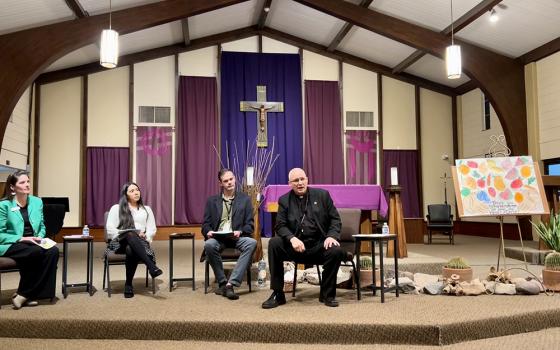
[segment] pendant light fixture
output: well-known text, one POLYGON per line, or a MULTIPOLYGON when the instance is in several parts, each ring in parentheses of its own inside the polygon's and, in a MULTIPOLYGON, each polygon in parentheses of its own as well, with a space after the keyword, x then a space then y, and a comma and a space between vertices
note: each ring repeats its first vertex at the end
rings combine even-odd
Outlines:
POLYGON ((461 77, 462 66, 461 59, 461 49, 459 45, 454 45, 453 10, 453 0, 451 0, 451 45, 446 48, 446 54, 445 59, 446 63, 447 75, 448 79, 457 79, 461 77))
POLYGON ((113 68, 117 67, 119 51, 118 46, 119 33, 112 29, 112 2, 113 1, 109 0, 110 5, 109 20, 109 29, 104 29, 101 34, 100 53, 100 63, 102 67, 109 68, 113 68))

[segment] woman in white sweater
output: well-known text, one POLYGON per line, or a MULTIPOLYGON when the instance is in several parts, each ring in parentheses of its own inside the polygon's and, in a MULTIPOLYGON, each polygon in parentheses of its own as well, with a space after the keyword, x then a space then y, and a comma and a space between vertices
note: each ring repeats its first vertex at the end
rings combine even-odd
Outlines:
POLYGON ((125 298, 130 298, 134 296, 132 281, 139 262, 143 262, 147 267, 151 276, 156 277, 164 273, 155 265, 155 255, 150 246, 150 244, 156 232, 156 226, 154 214, 151 209, 143 204, 140 191, 138 185, 132 182, 124 184, 120 193, 119 203, 112 206, 108 214, 106 226, 107 233, 111 241, 109 245, 109 249, 121 254, 126 253, 126 277, 124 294, 125 298))

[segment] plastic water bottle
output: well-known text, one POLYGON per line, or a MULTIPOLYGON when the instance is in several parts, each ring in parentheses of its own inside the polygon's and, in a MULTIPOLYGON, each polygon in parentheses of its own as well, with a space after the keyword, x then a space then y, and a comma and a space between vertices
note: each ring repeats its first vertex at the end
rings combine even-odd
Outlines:
POLYGON ((86 237, 89 236, 89 229, 88 225, 85 225, 83 228, 82 232, 82 236, 86 237))
POLYGON ((386 222, 385 222, 382 227, 382 234, 384 235, 388 235, 389 233, 389 228, 386 222))
POLYGON ((262 288, 266 287, 266 263, 264 259, 263 259, 258 263, 258 267, 257 286, 260 288, 262 288))

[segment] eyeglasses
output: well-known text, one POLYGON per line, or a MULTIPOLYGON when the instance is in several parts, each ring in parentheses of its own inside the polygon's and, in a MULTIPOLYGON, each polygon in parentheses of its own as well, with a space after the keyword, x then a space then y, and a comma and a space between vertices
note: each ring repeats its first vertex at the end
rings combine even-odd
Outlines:
POLYGON ((290 180, 290 183, 292 183, 296 184, 300 182, 304 182, 308 179, 305 177, 301 177, 296 179, 290 180))

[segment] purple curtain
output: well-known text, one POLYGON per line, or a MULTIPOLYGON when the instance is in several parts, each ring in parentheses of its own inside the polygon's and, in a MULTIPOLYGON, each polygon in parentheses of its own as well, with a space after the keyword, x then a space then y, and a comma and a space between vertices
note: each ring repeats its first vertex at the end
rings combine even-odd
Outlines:
POLYGON ((374 130, 351 130, 346 132, 346 172, 347 178, 346 183, 351 184, 377 184, 377 132, 374 130))
POLYGON ((402 188, 401 195, 402 204, 405 217, 410 218, 416 218, 420 217, 419 197, 418 187, 419 189, 418 178, 418 152, 415 150, 383 150, 383 183, 387 188, 390 184, 390 167, 397 167, 398 171, 398 180, 399 184, 402 188))
POLYGON ((341 108, 338 81, 319 81, 305 80, 305 87, 305 154, 304 159, 305 169, 311 183, 320 184, 344 184, 344 177, 341 128, 341 108))
POLYGON ((184 224, 202 223, 205 203, 208 196, 218 191, 217 179, 218 165, 218 160, 213 148, 214 144, 218 148, 217 95, 217 83, 215 77, 189 77, 181 76, 179 83, 177 138, 176 172, 175 206, 175 224, 184 224))
POLYGON ((172 156, 172 128, 168 127, 138 127, 137 131, 136 144, 137 148, 136 155, 136 179, 142 193, 142 197, 144 204, 150 206, 154 212, 157 225, 166 226, 172 225, 171 214, 172 156))
POLYGON ((119 199, 119 194, 121 187, 129 178, 129 148, 103 147, 88 147, 86 151, 87 156, 86 177, 86 223, 92 227, 101 227, 105 225, 104 220, 104 213, 109 210, 112 205, 117 203, 119 199))

